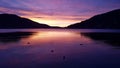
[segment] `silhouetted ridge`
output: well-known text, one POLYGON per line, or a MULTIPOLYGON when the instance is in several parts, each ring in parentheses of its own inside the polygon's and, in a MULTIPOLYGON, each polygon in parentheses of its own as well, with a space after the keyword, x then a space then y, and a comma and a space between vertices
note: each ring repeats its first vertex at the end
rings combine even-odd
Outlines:
POLYGON ((120 29, 120 9, 119 9, 105 13, 94 16, 91 18, 87 20, 83 21, 79 23, 73 24, 67 27, 70 28, 84 28, 88 29, 86 28, 100 29, 120 29))
POLYGON ((31 20, 27 19, 28 18, 23 18, 13 14, 0 14, 0 28, 49 28, 51 27, 45 24, 40 24, 31 20))

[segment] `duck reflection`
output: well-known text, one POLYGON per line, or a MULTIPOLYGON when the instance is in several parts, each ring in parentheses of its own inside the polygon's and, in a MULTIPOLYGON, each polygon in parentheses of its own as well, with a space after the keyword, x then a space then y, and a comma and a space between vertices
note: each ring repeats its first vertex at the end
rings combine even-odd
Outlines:
POLYGON ((120 33, 81 33, 82 35, 90 38, 94 40, 100 41, 104 42, 113 46, 117 46, 120 47, 120 33))
POLYGON ((2 43, 6 43, 19 42, 21 39, 28 38, 36 32, 9 32, 7 33, 0 33, 0 42, 2 43))

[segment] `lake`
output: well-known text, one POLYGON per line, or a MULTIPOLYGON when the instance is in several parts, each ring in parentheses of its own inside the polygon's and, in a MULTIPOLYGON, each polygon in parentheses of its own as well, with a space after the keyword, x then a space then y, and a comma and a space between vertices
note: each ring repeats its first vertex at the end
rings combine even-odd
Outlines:
POLYGON ((116 30, 92 29, 0 29, 0 68, 120 68, 120 30, 116 30))

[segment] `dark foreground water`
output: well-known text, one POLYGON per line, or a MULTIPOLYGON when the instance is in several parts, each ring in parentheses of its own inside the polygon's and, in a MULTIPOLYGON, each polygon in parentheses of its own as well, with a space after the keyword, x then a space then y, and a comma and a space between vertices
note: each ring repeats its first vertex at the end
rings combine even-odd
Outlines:
POLYGON ((20 29, 11 30, 3 29, 1 30, 0 31, 0 68, 120 68, 120 30, 78 30, 58 29, 32 29, 30 30, 24 29, 18 30, 20 29))

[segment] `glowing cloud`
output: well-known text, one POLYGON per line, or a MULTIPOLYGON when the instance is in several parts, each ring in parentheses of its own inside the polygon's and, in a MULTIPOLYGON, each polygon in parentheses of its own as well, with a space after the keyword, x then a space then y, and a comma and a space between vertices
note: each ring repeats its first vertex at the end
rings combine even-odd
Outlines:
POLYGON ((0 13, 9 13, 16 14, 20 16, 28 18, 38 22, 47 24, 53 26, 59 26, 63 27, 68 25, 71 24, 82 21, 83 20, 87 19, 94 15, 109 11, 114 9, 118 9, 120 5, 120 0, 105 0, 107 1, 103 0, 95 0, 97 1, 93 0, 0 0, 0 13))

